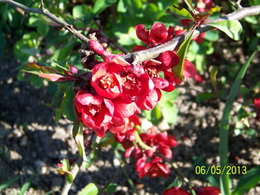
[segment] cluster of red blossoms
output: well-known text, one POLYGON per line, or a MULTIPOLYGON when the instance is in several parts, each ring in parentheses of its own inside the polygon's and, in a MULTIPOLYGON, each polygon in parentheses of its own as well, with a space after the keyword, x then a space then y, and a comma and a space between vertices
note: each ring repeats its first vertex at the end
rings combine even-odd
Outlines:
MULTIPOLYGON (((96 40, 89 41, 89 48, 98 55, 103 57, 103 62, 96 63, 92 68, 92 73, 87 74, 88 80, 87 87, 82 87, 78 89, 74 100, 74 104, 77 112, 78 118, 84 125, 95 132, 97 136, 103 137, 108 130, 115 134, 116 140, 122 144, 126 150, 125 156, 128 157, 132 154, 136 160, 136 169, 140 177, 147 175, 151 177, 163 176, 167 177, 169 173, 169 169, 163 162, 162 156, 168 159, 172 157, 171 147, 176 146, 176 142, 173 136, 168 135, 165 133, 156 133, 153 129, 151 133, 137 134, 135 126, 139 123, 139 117, 136 115, 143 110, 152 110, 161 97, 161 90, 169 92, 174 90, 175 86, 183 81, 175 75, 172 68, 178 64, 179 58, 174 51, 167 51, 160 54, 157 58, 145 61, 140 64, 134 65, 130 64, 118 55, 113 55, 104 49, 102 45, 96 40)), ((150 30, 146 30, 144 25, 136 25, 136 31, 137 37, 143 41, 148 46, 134 46, 134 51, 146 49, 163 43, 173 38, 174 34, 172 26, 167 29, 162 23, 155 23, 150 30)), ((183 77, 194 77, 196 74, 196 70, 193 64, 186 60, 184 66, 183 77)))
MULTIPOLYGON (((219 195, 220 193, 220 192, 219 188, 215 187, 204 187, 200 188, 194 188, 194 189, 196 193, 196 195, 219 195)), ((190 193, 180 188, 174 187, 172 188, 168 189, 162 193, 164 194, 162 195, 191 195, 190 193)))
POLYGON ((127 127, 122 131, 115 133, 115 137, 117 142, 121 143, 125 150, 125 158, 133 156, 136 162, 135 164, 135 168, 138 173, 139 177, 141 178, 147 175, 153 178, 160 176, 167 177, 170 172, 169 168, 162 161, 164 160, 159 155, 163 156, 164 158, 171 159, 172 155, 171 147, 178 146, 174 137, 165 133, 156 133, 157 131, 156 127, 151 128, 151 132, 147 133, 142 133, 137 138, 135 135, 137 131, 136 127, 141 124, 138 116, 134 115, 134 116, 130 117, 127 123, 127 127), (135 140, 139 138, 141 140, 135 140), (136 141, 136 143, 133 142, 136 141))

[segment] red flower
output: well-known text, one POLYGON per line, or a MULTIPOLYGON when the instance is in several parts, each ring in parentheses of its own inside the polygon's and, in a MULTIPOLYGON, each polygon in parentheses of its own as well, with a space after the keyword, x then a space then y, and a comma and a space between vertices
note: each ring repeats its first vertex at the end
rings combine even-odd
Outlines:
POLYGON ((92 81, 91 83, 94 88, 99 95, 106 98, 111 99, 113 99, 117 97, 121 94, 122 89, 122 82, 121 77, 116 73, 118 72, 123 68, 118 65, 114 63, 112 63, 104 62, 97 65, 93 68, 93 72, 92 81), (114 67, 116 66, 120 68, 116 72, 111 68, 109 67, 114 67))
POLYGON ((156 45, 164 43, 171 39, 173 36, 173 28, 171 27, 167 28, 169 29, 167 30, 165 25, 161 23, 154 23, 151 28, 150 30, 146 30, 144 25, 142 24, 140 24, 135 27, 136 31, 137 37, 141 40, 146 44, 150 46, 156 46, 156 45))
POLYGON ((114 112, 114 107, 110 100, 102 98, 103 97, 97 96, 93 96, 92 94, 84 92, 85 91, 79 91, 76 95, 74 100, 74 104, 77 112, 79 120, 83 122, 85 126, 86 126, 93 129, 98 136, 103 137, 105 133, 105 132, 108 128, 114 112))
POLYGON ((256 120, 260 120, 260 98, 255 98, 254 101, 254 106, 256 107, 257 111, 257 113, 256 120))
POLYGON ((164 194, 162 195, 190 195, 190 193, 186 192, 186 191, 180 188, 175 187, 171 187, 173 188, 168 189, 162 193, 164 194))
POLYGON ((203 187, 201 188, 197 188, 193 189, 195 190, 197 195, 219 195, 220 193, 220 189, 216 187, 203 187))

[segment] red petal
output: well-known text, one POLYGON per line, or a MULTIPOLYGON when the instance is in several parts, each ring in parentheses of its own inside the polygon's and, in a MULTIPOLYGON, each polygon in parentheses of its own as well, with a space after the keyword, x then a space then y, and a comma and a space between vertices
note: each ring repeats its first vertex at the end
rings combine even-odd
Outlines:
POLYGON ((168 32, 165 25, 161 23, 155 23, 151 28, 149 36, 150 40, 150 42, 154 45, 160 44, 166 41, 168 36, 168 32))
POLYGON ((254 106, 259 109, 260 109, 260 98, 255 98, 254 101, 254 106))
POLYGON ((183 73, 184 77, 191 78, 195 77, 195 76, 197 73, 197 71, 194 65, 189 61, 185 59, 183 73))
POLYGON ((148 44, 149 42, 149 31, 145 30, 145 26, 142 24, 140 24, 135 27, 137 37, 145 43, 148 44))
POLYGON ((175 187, 171 187, 173 188, 168 189, 162 193, 164 194, 162 195, 190 195, 190 193, 186 192, 186 191, 180 188, 175 187))
POLYGON ((161 66, 163 70, 170 69, 168 68, 173 68, 175 66, 179 63, 179 58, 177 54, 173 51, 168 51, 161 53, 158 58, 158 60, 162 62, 162 65, 161 66))

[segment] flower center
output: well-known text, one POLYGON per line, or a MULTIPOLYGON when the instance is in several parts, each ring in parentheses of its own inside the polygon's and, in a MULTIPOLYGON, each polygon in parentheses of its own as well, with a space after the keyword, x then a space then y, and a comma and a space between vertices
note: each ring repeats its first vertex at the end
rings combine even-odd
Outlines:
POLYGON ((88 112, 93 116, 95 116, 101 109, 101 105, 93 105, 91 104, 87 106, 88 112))
POLYGON ((128 74, 124 77, 122 77, 123 83, 124 81, 123 88, 123 89, 128 91, 137 90, 138 87, 140 87, 140 82, 138 82, 135 75, 133 74, 128 74))
POLYGON ((147 67, 149 68, 145 68, 145 70, 150 77, 153 78, 159 78, 159 74, 157 69, 154 67, 147 67))
POLYGON ((112 88, 116 85, 114 78, 112 74, 107 74, 101 78, 99 82, 99 86, 103 89, 112 88))

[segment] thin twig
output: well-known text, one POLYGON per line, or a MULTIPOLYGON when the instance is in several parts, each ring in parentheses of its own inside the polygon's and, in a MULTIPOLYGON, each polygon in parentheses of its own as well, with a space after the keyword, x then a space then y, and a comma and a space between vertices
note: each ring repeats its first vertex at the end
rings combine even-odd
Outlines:
MULTIPOLYGON (((81 167, 84 165, 82 157, 80 157, 77 161, 73 167, 70 171, 72 175, 73 179, 73 181, 76 177, 81 167)), ((66 181, 65 185, 64 185, 62 190, 61 195, 68 195, 70 189, 73 183, 73 182, 66 181)))
MULTIPOLYGON (((71 25, 67 23, 66 22, 61 20, 56 16, 51 13, 46 9, 43 7, 39 9, 40 8, 31 8, 17 2, 12 0, 0 0, 0 3, 7 3, 17 8, 19 8, 28 13, 35 13, 40 14, 45 16, 53 22, 57 24, 58 26, 63 27, 69 31, 76 37, 82 41, 84 42, 88 42, 89 40, 87 37, 78 31, 71 25)), ((42 0, 41 1, 42 3, 42 0)))

